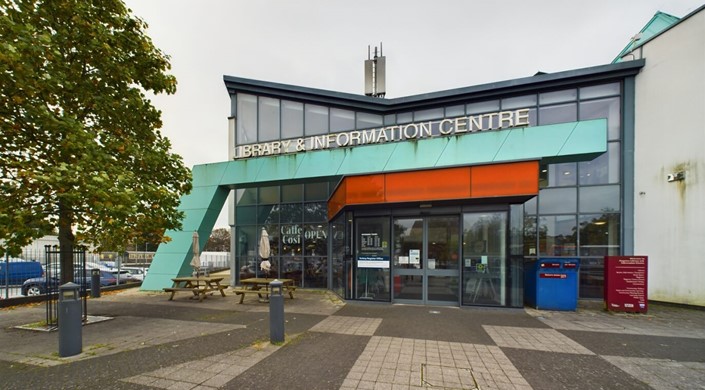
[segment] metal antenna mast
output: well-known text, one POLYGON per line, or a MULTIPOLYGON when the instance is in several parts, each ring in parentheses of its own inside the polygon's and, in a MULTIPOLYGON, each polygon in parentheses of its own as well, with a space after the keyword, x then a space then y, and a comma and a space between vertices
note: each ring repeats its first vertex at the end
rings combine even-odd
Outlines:
POLYGON ((379 52, 379 56, 377 47, 374 48, 374 57, 371 57, 370 47, 368 44, 368 58, 365 62, 365 95, 375 97, 383 98, 386 93, 385 85, 386 79, 386 59, 383 55, 382 50, 382 44, 380 41, 379 52))

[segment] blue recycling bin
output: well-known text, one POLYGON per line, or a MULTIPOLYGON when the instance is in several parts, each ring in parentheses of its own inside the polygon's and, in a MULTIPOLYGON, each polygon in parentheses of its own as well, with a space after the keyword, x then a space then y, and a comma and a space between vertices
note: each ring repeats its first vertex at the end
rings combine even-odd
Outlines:
POLYGON ((524 300, 526 305, 545 310, 552 310, 575 311, 577 307, 579 279, 579 258, 551 258, 532 261, 525 264, 524 283, 524 300))

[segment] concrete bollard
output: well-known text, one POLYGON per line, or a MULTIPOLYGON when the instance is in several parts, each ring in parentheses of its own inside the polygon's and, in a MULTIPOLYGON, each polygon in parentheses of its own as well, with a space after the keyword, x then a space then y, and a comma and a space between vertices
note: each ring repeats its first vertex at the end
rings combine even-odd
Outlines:
POLYGON ((70 282, 59 287, 59 297, 58 308, 59 312, 58 319, 59 357, 68 357, 82 353, 82 316, 80 294, 80 286, 70 282))
POLYGON ((277 279, 276 279, 270 283, 270 295, 269 299, 270 311, 270 343, 283 343, 285 339, 284 312, 284 299, 282 291, 283 283, 277 279))

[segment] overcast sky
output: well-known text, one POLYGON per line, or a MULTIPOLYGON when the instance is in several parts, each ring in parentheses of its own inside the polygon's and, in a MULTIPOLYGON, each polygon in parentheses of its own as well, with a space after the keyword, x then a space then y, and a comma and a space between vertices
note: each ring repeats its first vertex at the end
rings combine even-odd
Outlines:
MULTIPOLYGON (((659 11, 682 17, 698 8, 705 0, 601 0, 579 1, 557 0, 388 0, 248 0, 126 0, 128 7, 149 24, 148 33, 158 47, 171 57, 172 71, 178 81, 176 95, 154 97, 153 102, 163 113, 163 134, 170 138, 174 152, 183 156, 186 166, 227 161, 227 120, 230 105, 222 75, 228 75, 358 94, 364 94, 363 60, 367 59, 368 45, 377 46, 382 42, 387 62, 387 98, 393 98, 531 76, 538 71, 555 72, 610 63, 632 37, 659 11)), ((223 212, 215 227, 227 227, 227 220, 223 212)))

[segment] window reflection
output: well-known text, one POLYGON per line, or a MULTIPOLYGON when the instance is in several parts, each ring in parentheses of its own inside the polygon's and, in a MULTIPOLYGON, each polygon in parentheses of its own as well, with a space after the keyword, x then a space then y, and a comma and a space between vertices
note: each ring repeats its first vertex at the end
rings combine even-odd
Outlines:
POLYGON ((279 100, 265 97, 259 97, 258 126, 259 132, 258 142, 275 140, 280 138, 280 113, 279 100))
POLYGON ((608 131, 608 140, 616 140, 620 138, 620 124, 621 120, 620 109, 620 101, 619 97, 583 102, 580 103, 580 120, 585 120, 605 118, 607 119, 608 131))
POLYGON ((573 256, 577 254, 576 245, 577 247, 577 237, 576 216, 541 216, 539 219, 539 225, 538 229, 539 237, 539 247, 540 255, 555 256, 573 256))
POLYGON ((240 145, 245 144, 257 142, 257 97, 253 95, 242 94, 238 94, 237 99, 237 125, 236 144, 240 145))
POLYGON ((562 188, 542 189, 539 193, 539 213, 543 214, 550 213, 567 213, 576 212, 576 205, 577 201, 576 194, 576 187, 571 188, 562 188))
POLYGON ((607 152, 590 161, 579 163, 580 181, 580 185, 590 185, 599 184, 618 183, 620 179, 620 143, 613 142, 608 144, 607 152))
POLYGON ((281 104, 282 108, 281 118, 282 120, 282 137, 283 139, 300 137, 303 136, 303 121, 304 117, 303 112, 303 104, 301 103, 283 100, 281 104))
POLYGON ((620 214, 602 214, 580 215, 580 256, 597 256, 620 255, 620 214))
POLYGON ((566 104, 543 107, 539 108, 539 125, 546 125, 570 122, 573 122, 577 120, 577 103, 569 103, 571 104, 566 104))
POLYGON ((328 132, 328 107, 315 105, 305 104, 305 135, 313 135, 324 134, 328 132))

